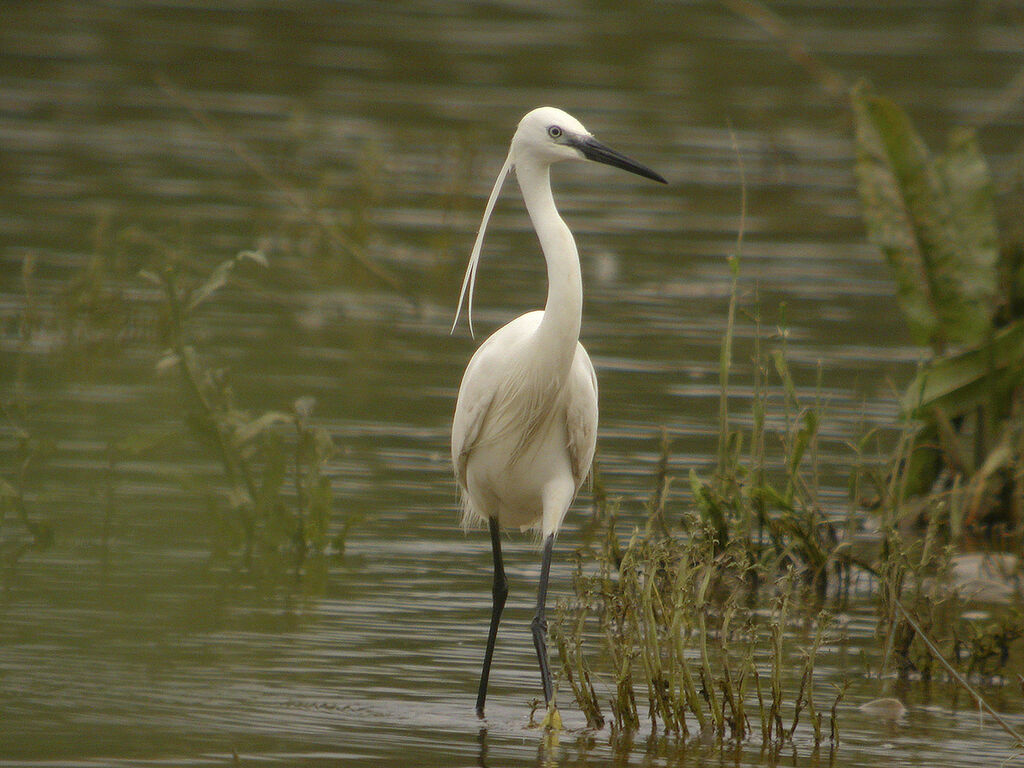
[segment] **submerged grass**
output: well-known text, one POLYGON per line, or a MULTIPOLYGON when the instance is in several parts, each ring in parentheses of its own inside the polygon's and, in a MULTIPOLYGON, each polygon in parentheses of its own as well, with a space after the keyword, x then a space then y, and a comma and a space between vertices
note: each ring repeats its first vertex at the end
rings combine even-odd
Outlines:
POLYGON ((31 255, 23 261, 21 275, 25 301, 18 325, 18 339, 10 399, 0 403, 5 429, 14 446, 7 476, 0 476, 0 587, 6 588, 10 575, 20 559, 29 551, 47 549, 53 544, 54 530, 49 519, 35 511, 30 496, 30 475, 33 469, 46 462, 55 449, 53 441, 35 436, 31 430, 29 414, 31 406, 26 379, 27 353, 38 322, 39 313, 33 279, 35 262, 31 255))
POLYGON ((141 271, 139 276, 160 291, 167 347, 155 366, 159 372, 176 372, 180 387, 184 421, 190 435, 209 450, 220 464, 225 485, 216 514, 221 521, 220 549, 229 553, 232 542, 240 541, 244 569, 264 573, 290 566, 298 579, 310 555, 323 555, 331 543, 337 552, 343 552, 348 531, 355 520, 348 516, 332 540, 327 536, 332 507, 332 489, 325 467, 336 451, 329 433, 311 422, 314 399, 300 396, 288 411, 267 411, 254 415, 238 406, 226 371, 205 366, 190 329, 194 315, 228 283, 233 273, 248 263, 266 267, 266 258, 260 251, 243 251, 203 275, 193 275, 171 254, 164 254, 156 268, 141 271), (222 503, 227 509, 227 515, 219 510, 222 503))
MULTIPOLYGON (((232 373, 213 349, 203 349, 205 312, 231 282, 236 294, 281 298, 273 283, 357 283, 368 278, 404 294, 405 287, 363 247, 367 232, 357 231, 366 211, 355 203, 347 222, 332 214, 313 193, 292 182, 216 123, 194 98, 160 74, 158 85, 285 203, 262 223, 262 228, 280 234, 261 238, 258 245, 212 266, 140 225, 120 225, 112 212, 101 214, 94 228, 92 250, 83 267, 58 290, 40 296, 33 283, 34 259, 30 254, 23 263, 21 311, 11 387, 0 399, 1 433, 7 450, 0 478, 0 581, 27 551, 47 548, 57 533, 32 485, 37 469, 58 449, 53 440, 36 436, 48 427, 42 399, 28 384, 32 365, 59 367, 69 380, 108 375, 104 365, 127 349, 142 350, 156 358, 156 375, 175 382, 178 397, 173 407, 180 424, 170 427, 102 419, 89 439, 105 444, 106 462, 97 495, 105 499, 100 544, 102 565, 106 569, 119 472, 124 461, 145 457, 172 444, 200 445, 219 470, 219 476, 189 476, 183 480, 187 490, 202 499, 210 510, 211 547, 215 562, 233 565, 267 583, 309 571, 325 572, 322 555, 343 553, 349 530, 360 521, 356 513, 335 514, 328 465, 336 451, 330 435, 315 423, 313 398, 299 397, 282 409, 250 413, 235 392, 232 373), (275 262, 274 281, 262 278, 255 268, 267 266, 267 252, 275 262), (119 424, 117 435, 107 424, 119 424)), ((189 222, 180 222, 184 243, 189 222)), ((166 422, 162 412, 153 421, 166 422)))
POLYGON ((242 282, 235 290, 251 290, 268 261, 260 250, 242 251, 209 270, 156 237, 130 227, 103 241, 80 275, 59 292, 39 299, 32 280, 34 263, 31 257, 23 263, 23 302, 12 386, 1 403, 8 462, 0 479, 0 583, 5 583, 16 564, 27 552, 48 548, 60 530, 42 511, 42 499, 32 488, 33 477, 58 447, 52 438, 36 437, 35 426, 45 425, 44 400, 28 386, 30 357, 86 376, 97 374, 94 359, 116 354, 133 342, 146 348, 154 359, 155 375, 176 383, 178 424, 168 423, 162 412, 157 424, 117 422, 120 432, 100 428, 89 438, 105 444, 105 464, 96 493, 104 499, 100 536, 101 568, 106 573, 120 466, 124 460, 143 458, 171 445, 192 443, 201 447, 220 470, 220 476, 190 475, 182 479, 187 491, 204 500, 210 511, 211 550, 214 562, 236 567, 265 584, 325 571, 324 555, 343 553, 348 532, 359 521, 356 515, 335 516, 328 465, 336 451, 331 436, 313 419, 314 399, 300 396, 286 409, 253 413, 239 404, 230 370, 202 345, 204 312, 231 282, 242 282), (36 329, 46 324, 60 329, 56 343, 34 348, 36 329), (125 262, 150 264, 132 275, 116 254, 117 245, 132 250, 125 262), (250 270, 244 281, 235 281, 241 270, 250 270))
MULTIPOLYGON (((789 525, 790 536, 779 533, 786 525, 772 517, 772 534, 759 538, 758 518, 768 513, 762 503, 771 494, 728 495, 728 485, 743 486, 741 478, 691 479, 700 500, 679 512, 673 508, 667 475, 658 473, 646 524, 621 537, 614 503, 599 510, 599 524, 590 527, 591 543, 577 552, 572 598, 561 603, 553 631, 562 661, 564 675, 591 728, 603 727, 606 702, 613 731, 636 730, 646 718, 652 727, 685 738, 698 735, 720 741, 744 741, 759 732, 763 744, 778 746, 792 738, 805 711, 816 745, 839 734, 832 709, 827 733, 814 701, 814 664, 831 622, 827 614, 813 611, 820 606, 818 567, 807 554, 817 549, 798 539, 813 536, 815 529, 789 525), (794 660, 785 642, 798 623, 813 626, 807 649, 794 665, 800 670, 799 691, 794 701, 784 698, 794 660), (603 701, 597 692, 595 668, 611 678, 603 701), (637 704, 640 690, 646 691, 646 713, 637 704), (745 514, 738 514, 733 502, 742 498, 745 514), (771 607, 766 616, 757 606, 766 600, 771 607)), ((662 440, 662 467, 667 466, 668 442, 662 440)))
POLYGON ((786 360, 784 331, 769 351, 759 334, 754 348, 752 417, 747 428, 735 428, 728 412, 728 388, 732 375, 732 337, 739 307, 735 288, 738 260, 731 261, 734 290, 721 355, 720 435, 715 466, 706 474, 690 469, 688 486, 679 492, 669 471, 671 442, 664 430, 644 523, 626 528, 619 523, 620 504, 604 492, 597 498, 576 562, 571 597, 560 602, 552 631, 561 657, 562 675, 592 729, 609 724, 614 733, 633 732, 647 722, 652 729, 684 739, 697 736, 723 744, 753 740, 774 751, 798 738, 817 747, 839 744, 841 714, 850 679, 824 685, 814 673, 822 650, 835 641, 832 614, 846 609, 854 582, 865 586, 877 606, 878 667, 853 673, 877 678, 878 696, 892 696, 897 685, 939 680, 982 701, 977 685, 1005 678, 1024 663, 1018 600, 986 608, 989 621, 981 628, 970 612, 980 605, 950 576, 964 533, 948 523, 958 502, 955 494, 935 495, 924 501, 933 509, 923 530, 913 528, 921 509, 904 501, 911 429, 898 440, 892 462, 864 462, 869 437, 850 447, 856 454, 846 510, 828 509, 820 498, 818 442, 825 411, 817 394, 805 403, 786 360), (873 480, 881 494, 871 510, 861 504, 861 490, 873 480))

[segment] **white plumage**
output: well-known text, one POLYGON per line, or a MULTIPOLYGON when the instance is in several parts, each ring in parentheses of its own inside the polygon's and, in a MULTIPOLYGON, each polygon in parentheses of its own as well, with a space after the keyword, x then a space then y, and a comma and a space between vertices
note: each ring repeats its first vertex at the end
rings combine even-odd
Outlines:
POLYGON ((539 527, 544 537, 557 531, 577 491, 590 469, 596 444, 598 407, 596 375, 585 348, 574 340, 571 356, 563 353, 556 365, 551 365, 538 336, 544 313, 537 311, 520 316, 497 331, 475 353, 464 375, 453 425, 452 454, 457 480, 462 494, 464 522, 470 524, 496 518, 501 527, 539 527))
POLYGON ((490 529, 494 562, 493 610, 476 710, 482 718, 490 665, 498 626, 507 591, 500 546, 500 527, 539 528, 544 545, 537 609, 532 626, 546 702, 551 703, 551 684, 545 640, 544 608, 553 541, 578 490, 590 470, 596 445, 598 400, 596 376, 588 354, 579 342, 583 296, 579 257, 573 236, 554 205, 549 176, 551 164, 564 160, 588 159, 613 165, 665 183, 660 175, 598 142, 575 118, 560 110, 546 106, 529 112, 520 122, 489 199, 462 286, 458 310, 467 296, 471 330, 473 290, 486 226, 507 173, 514 168, 532 224, 536 230, 547 265, 548 292, 544 310, 526 313, 500 328, 481 345, 471 359, 460 386, 452 430, 452 459, 462 499, 464 524, 487 521, 490 529))

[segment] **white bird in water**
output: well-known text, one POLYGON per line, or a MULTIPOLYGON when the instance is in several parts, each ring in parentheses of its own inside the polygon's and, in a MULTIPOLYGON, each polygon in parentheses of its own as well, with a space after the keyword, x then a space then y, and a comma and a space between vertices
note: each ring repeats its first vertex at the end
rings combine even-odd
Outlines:
POLYGON ((492 614, 476 706, 477 716, 483 717, 489 673, 499 622, 509 589, 501 554, 500 527, 539 528, 544 546, 535 614, 531 626, 541 674, 545 702, 551 707, 552 687, 546 644, 545 603, 554 539, 583 479, 589 474, 596 444, 598 405, 596 374, 587 353, 579 341, 583 299, 580 263, 574 237, 556 209, 550 183, 550 165, 565 160, 596 160, 666 184, 661 175, 600 143, 573 116, 553 107, 541 107, 526 114, 518 125, 506 160, 490 194, 462 286, 455 324, 468 291, 468 317, 472 333, 472 297, 484 233, 505 177, 513 167, 547 264, 548 292, 544 310, 526 313, 500 328, 478 348, 468 365, 460 387, 452 431, 452 459, 462 501, 464 525, 487 521, 490 533, 494 565, 492 614))

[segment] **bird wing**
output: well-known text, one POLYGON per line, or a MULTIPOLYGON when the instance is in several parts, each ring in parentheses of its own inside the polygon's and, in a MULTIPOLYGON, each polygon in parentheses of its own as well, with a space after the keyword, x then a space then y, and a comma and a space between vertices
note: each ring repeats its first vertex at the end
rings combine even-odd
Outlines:
POLYGON ((477 349, 466 368, 460 388, 452 428, 452 458, 457 484, 466 491, 466 463, 481 434, 497 398, 502 398, 508 390, 510 351, 517 343, 535 330, 543 313, 537 311, 524 314, 499 329, 477 349))
POLYGON ((471 379, 473 369, 469 366, 464 377, 458 400, 452 428, 452 459, 457 483, 464 492, 467 488, 466 477, 466 465, 470 454, 477 441, 494 398, 495 387, 482 384, 478 384, 479 376, 471 379))
POLYGON ((589 356, 582 345, 578 344, 570 375, 566 412, 566 427, 569 455, 575 483, 578 488, 589 473, 595 452, 598 420, 598 392, 596 375, 589 356))
MULTIPOLYGON (((518 340, 532 333, 541 320, 542 312, 531 312, 518 318, 500 329, 479 347, 468 365, 461 384, 452 429, 452 458, 456 480, 462 490, 466 491, 466 467, 469 457, 489 419, 497 419, 496 424, 523 424, 525 420, 504 412, 501 400, 510 401, 507 395, 510 386, 515 387, 517 382, 509 379, 510 350, 518 340)), ((598 415, 598 396, 596 375, 591 360, 582 345, 578 344, 564 395, 566 439, 575 484, 578 488, 589 474, 596 446, 598 415)), ((492 425, 489 430, 502 429, 492 425)))

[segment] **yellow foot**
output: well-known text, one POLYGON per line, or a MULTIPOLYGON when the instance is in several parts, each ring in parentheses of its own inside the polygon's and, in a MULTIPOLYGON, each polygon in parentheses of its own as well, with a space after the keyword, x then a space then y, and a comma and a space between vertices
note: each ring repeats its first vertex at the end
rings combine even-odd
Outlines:
POLYGON ((552 701, 549 705, 544 719, 541 724, 541 728, 547 731, 553 731, 557 732, 563 729, 562 719, 555 703, 552 701))

